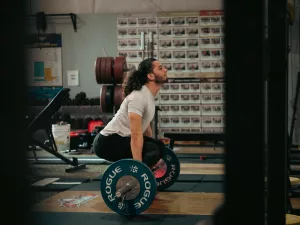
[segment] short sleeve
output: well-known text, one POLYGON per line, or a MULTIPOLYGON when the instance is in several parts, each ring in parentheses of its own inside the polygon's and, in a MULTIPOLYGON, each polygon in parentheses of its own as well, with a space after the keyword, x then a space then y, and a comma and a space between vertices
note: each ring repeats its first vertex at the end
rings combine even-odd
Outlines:
POLYGON ((128 104, 128 113, 132 113, 130 112, 136 113, 141 116, 143 116, 145 109, 146 111, 147 102, 144 96, 139 92, 135 92, 134 94, 133 92, 129 99, 128 104))

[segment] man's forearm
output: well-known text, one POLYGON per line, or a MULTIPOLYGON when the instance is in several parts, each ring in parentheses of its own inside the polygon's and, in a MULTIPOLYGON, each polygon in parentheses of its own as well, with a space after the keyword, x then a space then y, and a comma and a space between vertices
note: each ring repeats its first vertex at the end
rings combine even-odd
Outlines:
POLYGON ((143 141, 143 135, 142 133, 140 134, 136 134, 131 136, 131 148, 133 159, 137 160, 142 161, 142 157, 143 141))

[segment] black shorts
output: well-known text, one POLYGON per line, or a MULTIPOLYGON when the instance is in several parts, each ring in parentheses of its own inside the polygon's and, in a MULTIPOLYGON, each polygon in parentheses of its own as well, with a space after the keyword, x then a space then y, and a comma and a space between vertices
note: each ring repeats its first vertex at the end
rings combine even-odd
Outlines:
MULTIPOLYGON (((108 136, 101 135, 99 132, 95 138, 93 144, 93 148, 96 155, 100 158, 113 162, 123 159, 129 158, 133 158, 131 150, 131 137, 123 137, 117 134, 113 134, 108 136)), ((142 156, 143 157, 142 161, 151 168, 156 165, 157 162, 163 157, 165 150, 165 146, 163 142, 159 140, 146 136, 144 136, 144 140, 142 156)))

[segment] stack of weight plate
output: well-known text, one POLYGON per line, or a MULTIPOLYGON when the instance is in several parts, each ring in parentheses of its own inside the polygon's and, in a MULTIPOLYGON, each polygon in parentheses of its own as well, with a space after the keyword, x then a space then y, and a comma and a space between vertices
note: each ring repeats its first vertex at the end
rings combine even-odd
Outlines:
POLYGON ((100 93, 100 102, 101 112, 106 113, 113 113, 115 107, 115 112, 119 109, 121 104, 123 100, 122 91, 122 83, 126 72, 128 71, 125 57, 120 57, 115 58, 111 57, 97 57, 95 64, 95 72, 96 80, 97 84, 101 84, 100 93))

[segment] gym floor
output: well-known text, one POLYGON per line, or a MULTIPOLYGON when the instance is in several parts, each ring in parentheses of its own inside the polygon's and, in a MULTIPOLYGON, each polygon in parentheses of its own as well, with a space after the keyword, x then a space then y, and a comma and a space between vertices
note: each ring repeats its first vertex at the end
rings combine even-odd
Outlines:
MULTIPOLYGON (((42 150, 37 151, 38 162, 34 162, 32 152, 28 152, 28 159, 30 163, 31 172, 29 179, 31 187, 31 199, 33 204, 32 211, 33 224, 63 224, 67 225, 92 224, 98 223, 103 224, 138 224, 142 223, 154 225, 159 224, 196 224, 203 220, 209 220, 211 216, 218 206, 223 202, 224 166, 222 163, 222 148, 215 149, 211 148, 189 147, 175 147, 174 149, 178 155, 181 165, 181 172, 179 178, 171 187, 164 191, 158 193, 158 197, 145 212, 138 216, 131 218, 119 215, 109 209, 103 200, 100 193, 100 188, 101 176, 109 165, 104 163, 91 162, 86 164, 86 168, 66 174, 65 170, 69 166, 55 159, 53 156, 42 150), (201 154, 210 154, 212 159, 202 160, 194 156, 197 152, 201 154)), ((80 160, 88 162, 88 159, 98 159, 95 155, 91 154, 89 150, 83 150, 78 154, 74 156, 80 160)), ((292 207, 296 209, 300 208, 300 200, 296 198, 291 198, 292 207)), ((73 155, 63 154, 69 158, 73 155)))
MULTIPOLYGON (((32 162, 33 157, 32 153, 28 151, 28 157, 32 163, 30 164, 31 172, 30 181, 32 189, 33 216, 36 224, 42 223, 51 224, 57 223, 70 224, 76 224, 87 223, 93 224, 97 223, 106 224, 127 224, 145 222, 152 224, 181 224, 188 221, 190 225, 195 223, 200 220, 208 219, 218 205, 222 203, 223 193, 222 187, 223 175, 223 165, 216 163, 200 163, 200 158, 198 163, 194 162, 190 163, 185 159, 181 166, 181 173, 177 181, 169 188, 159 194, 147 211, 132 220, 126 220, 126 218, 116 214, 109 209, 103 201, 100 192, 100 186, 101 176, 108 166, 104 164, 93 164, 89 163, 86 168, 70 173, 65 173, 66 164, 54 162, 50 163, 46 159, 54 158, 43 150, 37 151, 37 156, 40 162, 32 162), (60 202, 61 199, 68 199, 85 195, 93 195, 95 193, 96 197, 82 204, 70 207, 60 202)), ((97 158, 88 152, 82 152, 82 154, 75 156, 79 159, 90 158, 97 158)), ((182 153, 185 147, 175 148, 182 153)), ((211 148, 207 151, 215 152, 211 148)), ((187 152, 192 148, 186 148, 187 152)), ((65 154, 68 158, 72 156, 65 154)))

